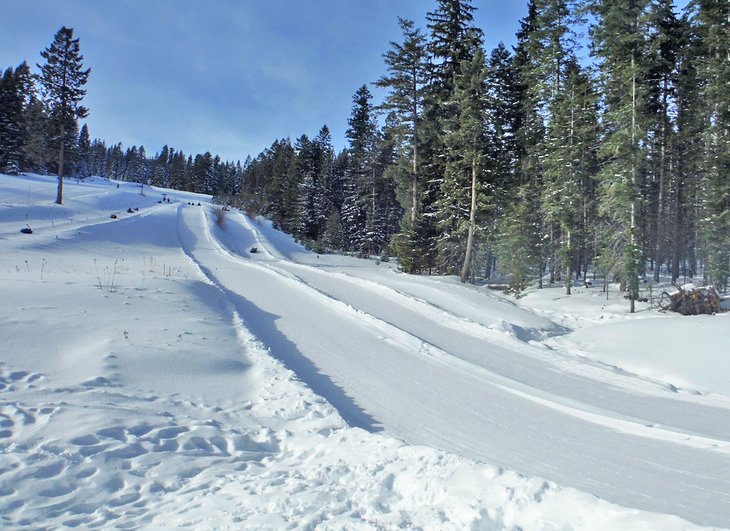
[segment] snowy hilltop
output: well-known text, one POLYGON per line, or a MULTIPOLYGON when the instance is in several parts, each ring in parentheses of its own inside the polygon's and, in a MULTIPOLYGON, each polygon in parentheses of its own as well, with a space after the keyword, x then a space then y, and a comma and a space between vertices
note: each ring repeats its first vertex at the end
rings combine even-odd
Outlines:
POLYGON ((32 175, 0 176, 0 449, 0 528, 389 529, 689 529, 730 526, 730 314, 693 317, 663 314, 642 302, 633 316, 615 289, 607 295, 599 287, 533 290, 517 301, 487 287, 461 284, 457 278, 404 275, 393 263, 311 253, 262 218, 252 219, 235 209, 223 212, 205 196, 102 179, 66 180, 63 205, 55 204, 56 178, 32 175))

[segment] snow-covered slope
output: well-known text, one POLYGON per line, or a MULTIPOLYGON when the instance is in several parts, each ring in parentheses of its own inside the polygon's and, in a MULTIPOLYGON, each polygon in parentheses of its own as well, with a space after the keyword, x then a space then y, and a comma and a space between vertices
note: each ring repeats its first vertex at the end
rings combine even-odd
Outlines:
MULTIPOLYGON (((261 528, 594 529, 681 529, 730 526, 730 401, 719 374, 681 356, 682 345, 669 345, 671 365, 662 372, 652 370, 663 363, 647 340, 635 356, 648 352, 646 365, 634 362, 627 349, 612 357, 613 338, 662 334, 677 318, 631 320, 585 293, 569 301, 531 294, 519 306, 505 297, 449 279, 405 276, 386 263, 310 253, 263 221, 228 212, 225 227, 218 227, 208 197, 144 187, 95 179, 65 184, 65 205, 54 205, 54 179, 40 176, 0 177, 0 336, 4 340, 0 357, 0 521, 3 527, 261 528), (592 314, 603 310, 610 325, 592 314), (35 233, 19 233, 27 223, 35 233)), ((726 315, 686 322, 703 323, 707 350, 727 348, 726 315)))

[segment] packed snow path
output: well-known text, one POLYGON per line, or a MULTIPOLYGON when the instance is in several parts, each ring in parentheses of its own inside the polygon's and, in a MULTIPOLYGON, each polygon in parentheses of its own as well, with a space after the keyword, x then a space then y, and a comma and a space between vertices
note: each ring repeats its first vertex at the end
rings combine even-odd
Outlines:
MULTIPOLYGON (((561 370, 538 348, 479 322, 471 290, 458 305, 450 304, 444 294, 462 288, 398 274, 376 275, 369 268, 317 267, 312 255, 299 264, 290 242, 264 230, 237 213, 229 214, 225 231, 215 226, 206 209, 181 206, 177 222, 182 248, 212 282, 220 288, 239 313, 247 329, 316 392, 332 403, 349 423, 372 431, 381 430, 414 444, 429 445, 578 488, 626 506, 677 515, 700 524, 722 526, 730 523, 730 411, 670 396, 657 396, 561 370)), ((526 340, 537 329, 513 325, 507 329, 526 340)), ((533 324, 559 334, 557 326, 536 319, 533 324)), ((506 303, 503 310, 509 314, 520 313, 506 303)), ((530 316, 511 315, 511 323, 530 316)), ((605 370, 605 379, 621 379, 605 370)))

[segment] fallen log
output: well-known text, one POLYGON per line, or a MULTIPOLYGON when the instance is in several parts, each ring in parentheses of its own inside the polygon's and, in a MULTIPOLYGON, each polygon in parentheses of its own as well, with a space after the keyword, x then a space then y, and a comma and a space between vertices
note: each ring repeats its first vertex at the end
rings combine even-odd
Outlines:
POLYGON ((682 315, 691 315, 714 314, 722 311, 720 301, 720 297, 716 289, 712 286, 702 287, 698 287, 691 285, 678 287, 677 291, 671 292, 663 291, 659 307, 663 310, 676 312, 682 315))

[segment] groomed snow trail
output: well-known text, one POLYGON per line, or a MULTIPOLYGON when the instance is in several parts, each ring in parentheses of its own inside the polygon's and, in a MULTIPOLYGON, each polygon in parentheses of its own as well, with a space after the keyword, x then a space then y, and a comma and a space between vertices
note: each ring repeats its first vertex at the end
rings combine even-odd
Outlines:
POLYGON ((351 425, 396 436, 409 443, 433 446, 577 488, 626 506, 676 515, 702 525, 725 526, 730 522, 730 434, 728 430, 730 411, 675 399, 640 395, 598 381, 558 371, 516 342, 513 347, 475 319, 446 310, 444 304, 415 297, 422 279, 415 279, 410 288, 399 289, 389 286, 359 290, 358 284, 375 280, 357 279, 293 262, 286 249, 279 249, 240 216, 230 215, 226 230, 217 229, 201 208, 180 207, 177 227, 184 250, 226 295, 250 332, 312 389, 333 404, 351 425), (248 255, 249 244, 259 245, 260 253, 248 255))

